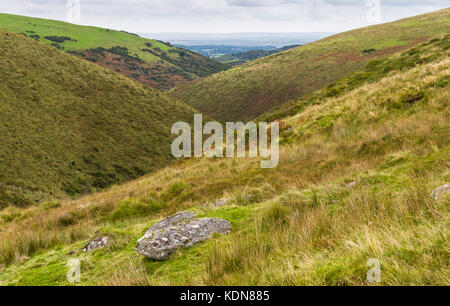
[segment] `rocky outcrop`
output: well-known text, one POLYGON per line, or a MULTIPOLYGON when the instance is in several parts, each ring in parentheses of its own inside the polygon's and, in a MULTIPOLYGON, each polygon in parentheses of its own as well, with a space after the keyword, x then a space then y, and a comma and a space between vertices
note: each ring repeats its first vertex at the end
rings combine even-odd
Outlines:
POLYGON ((83 251, 84 253, 88 253, 93 251, 97 249, 103 248, 107 246, 110 239, 110 238, 105 236, 101 236, 87 242, 84 246, 83 251))
POLYGON ((450 184, 446 184, 446 185, 441 186, 435 190, 433 192, 431 196, 437 201, 443 200, 446 195, 450 194, 450 184))
POLYGON ((194 213, 186 211, 176 214, 163 220, 150 228, 140 240, 135 248, 137 252, 146 257, 155 260, 167 260, 172 253, 178 249, 191 247, 200 242, 211 238, 215 234, 227 234, 231 231, 232 227, 231 223, 225 220, 217 218, 196 218, 194 213))

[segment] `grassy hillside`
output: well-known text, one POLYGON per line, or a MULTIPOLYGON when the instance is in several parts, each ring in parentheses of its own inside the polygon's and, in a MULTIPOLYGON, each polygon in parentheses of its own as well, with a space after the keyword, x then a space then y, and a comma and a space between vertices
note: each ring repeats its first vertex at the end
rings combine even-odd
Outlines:
POLYGON ((366 285, 367 261, 376 257, 382 264, 382 285, 449 285, 449 198, 436 201, 429 196, 434 189, 450 181, 450 58, 450 36, 419 46, 406 54, 398 53, 386 62, 375 62, 390 71, 376 79, 371 75, 354 74, 335 84, 349 84, 351 80, 358 80, 358 85, 342 87, 338 94, 318 100, 295 110, 291 109, 288 117, 282 119, 280 166, 274 169, 261 169, 258 159, 203 159, 187 160, 135 181, 73 201, 47 203, 24 210, 9 208, 0 212, 0 262, 3 266, 0 285, 66 285, 67 261, 71 258, 81 259, 81 285, 366 285), (188 208, 203 216, 225 218, 233 223, 233 233, 175 253, 167 262, 156 262, 145 259, 134 251, 136 242, 150 226, 165 216, 188 208), (85 241, 101 234, 107 235, 115 239, 109 247, 84 255, 81 250, 85 241), (230 199, 225 206, 214 208, 200 205, 208 201, 213 201, 224 196, 230 199), (415 64, 404 65, 405 59, 414 54, 415 64))
POLYGON ((7 205, 24 206, 48 197, 81 194, 140 176, 167 164, 171 160, 170 147, 171 139, 170 130, 173 123, 181 120, 189 122, 193 120, 193 110, 163 93, 143 85, 121 75, 22 36, 0 30, 0 208, 7 205))
POLYGON ((5 14, 0 14, 0 28, 15 33, 21 33, 33 39, 62 50, 68 51, 135 79, 156 88, 164 90, 194 79, 208 75, 226 69, 225 65, 187 50, 173 47, 168 44, 158 41, 146 39, 130 33, 95 27, 81 26, 58 21, 5 14))
POLYGON ((381 58, 412 47, 428 40, 433 37, 449 32, 450 14, 450 8, 440 11, 402 20, 396 22, 368 27, 340 34, 294 49, 258 60, 249 63, 182 86, 173 90, 173 95, 199 110, 212 116, 222 121, 231 121, 252 119, 271 109, 275 106, 279 106, 292 99, 311 94, 312 92, 341 78, 346 75, 363 67, 369 61, 376 58, 381 58))

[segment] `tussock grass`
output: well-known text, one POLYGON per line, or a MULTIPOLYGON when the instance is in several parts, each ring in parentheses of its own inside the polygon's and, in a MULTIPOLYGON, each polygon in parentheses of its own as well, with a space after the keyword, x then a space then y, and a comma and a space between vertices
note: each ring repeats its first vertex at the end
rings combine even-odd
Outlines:
POLYGON ((210 252, 204 280, 206 284, 215 285, 366 285, 366 262, 373 257, 383 263, 384 278, 382 284, 387 285, 431 285, 448 284, 448 265, 449 247, 444 244, 448 237, 448 222, 449 214, 448 205, 431 199, 422 179, 410 181, 407 188, 397 193, 387 189, 383 192, 372 192, 366 189, 354 189, 338 209, 330 209, 331 203, 320 199, 318 204, 306 203, 300 199, 295 205, 276 202, 269 207, 257 218, 250 235, 234 235, 214 245, 210 252))

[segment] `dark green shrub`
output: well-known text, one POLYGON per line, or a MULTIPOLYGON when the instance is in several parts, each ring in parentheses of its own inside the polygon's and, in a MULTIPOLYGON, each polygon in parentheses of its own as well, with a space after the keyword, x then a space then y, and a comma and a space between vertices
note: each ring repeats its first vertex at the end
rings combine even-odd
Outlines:
POLYGON ((367 54, 371 54, 375 52, 377 50, 375 49, 371 48, 373 49, 369 49, 363 50, 363 53, 367 54))
POLYGON ((289 220, 289 215, 291 215, 291 208, 278 202, 273 205, 267 210, 263 213, 262 220, 263 230, 267 232, 279 230, 281 226, 282 227, 288 224, 289 220))
POLYGON ((45 36, 44 38, 50 41, 52 41, 58 43, 62 43, 66 41, 70 41, 73 40, 69 37, 65 36, 45 36))

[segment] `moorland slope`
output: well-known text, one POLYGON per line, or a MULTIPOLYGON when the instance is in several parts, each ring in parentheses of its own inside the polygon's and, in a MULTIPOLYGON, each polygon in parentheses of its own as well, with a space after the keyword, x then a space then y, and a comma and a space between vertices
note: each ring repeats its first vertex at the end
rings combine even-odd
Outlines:
POLYGON ((171 159, 170 148, 172 123, 180 121, 192 122, 194 110, 169 96, 117 73, 17 34, 0 31, 0 208, 9 205, 26 206, 43 198, 82 194, 140 176, 167 164, 171 159))
POLYGON ((400 51, 406 50, 445 33, 449 32, 450 16, 450 8, 390 23, 372 26, 347 32, 326 38, 319 41, 254 61, 238 67, 186 84, 174 89, 172 94, 193 107, 221 121, 251 120, 274 107, 283 104, 292 99, 307 95, 341 78, 350 73, 360 69, 371 60, 388 56, 400 51))

